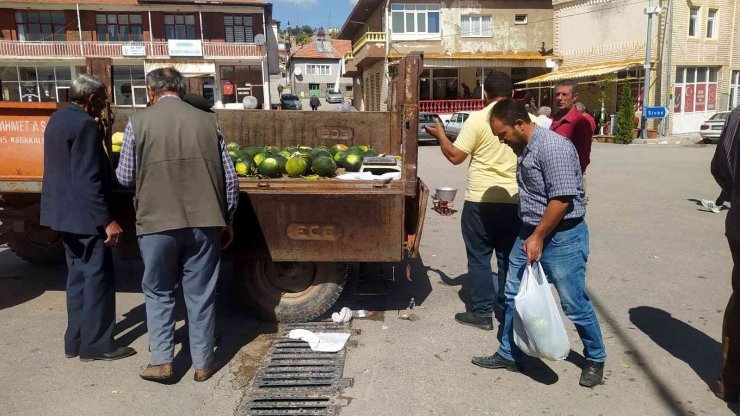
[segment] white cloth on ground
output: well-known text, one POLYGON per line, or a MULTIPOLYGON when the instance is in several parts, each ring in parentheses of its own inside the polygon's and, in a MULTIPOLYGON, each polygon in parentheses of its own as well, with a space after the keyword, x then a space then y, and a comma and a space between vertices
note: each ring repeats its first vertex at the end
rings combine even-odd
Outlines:
POLYGON ((308 343, 312 351, 323 352, 337 352, 343 349, 350 336, 350 333, 315 333, 305 329, 294 329, 289 332, 288 337, 291 339, 299 339, 308 343))

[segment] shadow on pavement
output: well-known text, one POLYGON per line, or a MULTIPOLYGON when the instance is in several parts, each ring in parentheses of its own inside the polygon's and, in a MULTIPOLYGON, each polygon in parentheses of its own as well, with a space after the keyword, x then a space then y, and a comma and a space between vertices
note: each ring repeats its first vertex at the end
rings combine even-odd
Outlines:
MULTIPOLYGON (((405 266, 401 263, 395 264, 395 272, 393 263, 361 263, 359 276, 348 280, 341 296, 330 310, 318 319, 330 319, 332 313, 337 311, 346 306, 353 310, 363 309, 370 311, 397 311, 406 309, 410 304, 412 297, 416 306, 422 306, 432 290, 428 274, 428 269, 424 264, 422 258, 411 259, 411 280, 407 280, 405 266)), ((423 315, 422 310, 417 310, 416 315, 423 315)))
POLYGON ((543 361, 538 358, 523 355, 520 365, 522 374, 532 379, 532 380, 545 385, 551 385, 556 383, 559 379, 558 375, 543 361))
POLYGON ((9 266, 4 270, 0 269, 0 310, 16 306, 32 300, 40 296, 47 290, 64 291, 66 287, 66 267, 54 265, 33 265, 18 258, 7 248, 0 253, 0 264, 9 266), (30 272, 31 267, 33 272, 30 272))
MULTIPOLYGON (((602 318, 600 322, 602 326, 608 325, 614 334, 626 348, 647 377, 649 381, 654 387, 658 396, 672 415, 685 415, 690 413, 682 407, 680 398, 671 388, 656 372, 650 362, 643 354, 634 342, 627 335, 623 328, 618 325, 617 321, 609 310, 605 308, 600 300, 599 296, 589 292, 589 295, 594 306, 602 318)), ((652 324, 647 326, 652 328, 652 324)))
POLYGON ((658 345, 675 357, 689 365, 692 369, 712 390, 721 365, 722 347, 720 343, 702 332, 683 322, 671 316, 671 314, 661 309, 645 306, 630 309, 629 313, 631 322, 648 336, 658 345))
POLYGON ((453 278, 449 276, 444 272, 438 269, 427 267, 427 271, 433 272, 439 275, 441 281, 444 285, 452 287, 457 286, 461 287, 457 294, 467 310, 469 310, 470 301, 469 275, 466 273, 453 278))

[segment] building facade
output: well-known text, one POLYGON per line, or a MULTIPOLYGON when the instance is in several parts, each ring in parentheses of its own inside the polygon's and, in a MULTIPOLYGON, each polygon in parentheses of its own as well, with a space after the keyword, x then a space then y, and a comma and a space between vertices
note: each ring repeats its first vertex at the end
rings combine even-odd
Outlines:
MULTIPOLYGON (((711 0, 707 2, 678 2, 667 0, 655 0, 655 5, 661 7, 655 15, 651 40, 651 79, 648 100, 650 105, 667 107, 669 111, 668 119, 650 122, 648 127, 666 134, 697 132, 702 122, 718 111, 724 111, 740 104, 738 97, 740 78, 740 59, 738 2, 731 0, 711 0)), ((548 92, 559 79, 576 78, 581 84, 579 98, 593 113, 600 113, 602 106, 606 115, 617 112, 617 99, 622 88, 631 87, 636 111, 641 111, 643 92, 643 77, 646 54, 648 18, 645 12, 646 3, 626 0, 554 0, 554 53, 563 59, 559 70, 522 82, 523 87, 548 92)))
POLYGON ((424 52, 424 69, 420 83, 420 110, 436 112, 445 115, 456 111, 482 108, 482 88, 478 87, 489 71, 498 70, 510 74, 515 83, 545 73, 558 64, 558 59, 552 55, 552 5, 550 1, 530 0, 450 0, 444 1, 402 0, 359 0, 340 32, 340 38, 353 41, 353 51, 345 57, 347 74, 355 78, 354 96, 357 109, 375 111, 387 109, 388 64, 412 51, 424 52))
POLYGON ((52 1, 26 2, 9 0, 0 2, 0 76, 3 101, 66 101, 71 80, 80 72, 86 72, 86 58, 108 59, 112 84, 111 104, 121 107, 141 107, 147 104, 144 74, 153 69, 168 66, 176 66, 188 79, 189 92, 203 95, 213 101, 216 106, 239 106, 246 95, 255 96, 262 107, 269 106, 269 73, 278 73, 277 46, 270 23, 273 6, 263 0, 225 0, 199 3, 176 0, 155 1, 151 0, 82 0, 75 3, 64 3, 52 1), (273 47, 275 58, 269 60, 273 47))
POLYGON ((309 42, 299 47, 291 54, 288 69, 292 92, 302 98, 307 98, 311 96, 325 97, 327 90, 336 90, 344 95, 346 99, 351 99, 353 95, 352 88, 352 79, 344 76, 342 65, 345 54, 351 50, 351 41, 332 39, 324 34, 322 30, 317 35, 311 38, 309 42))

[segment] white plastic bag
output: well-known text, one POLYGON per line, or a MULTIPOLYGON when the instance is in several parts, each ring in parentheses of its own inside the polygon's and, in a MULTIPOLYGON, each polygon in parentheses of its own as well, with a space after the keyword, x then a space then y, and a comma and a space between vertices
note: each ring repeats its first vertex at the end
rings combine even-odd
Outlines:
POLYGON ((555 302, 551 289, 541 265, 537 262, 532 262, 525 270, 518 293, 515 297, 515 306, 513 318, 514 343, 527 355, 555 361, 565 359, 568 355, 570 350, 569 341, 558 307, 555 302))

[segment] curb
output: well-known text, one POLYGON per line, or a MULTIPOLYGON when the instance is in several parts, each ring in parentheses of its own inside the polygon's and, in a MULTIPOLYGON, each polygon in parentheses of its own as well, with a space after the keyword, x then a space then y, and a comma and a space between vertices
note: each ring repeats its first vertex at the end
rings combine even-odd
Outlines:
POLYGON ((677 136, 669 137, 660 137, 652 139, 634 139, 631 144, 661 145, 686 145, 697 144, 702 142, 701 136, 695 135, 697 136, 691 135, 692 136, 675 137, 677 136))

